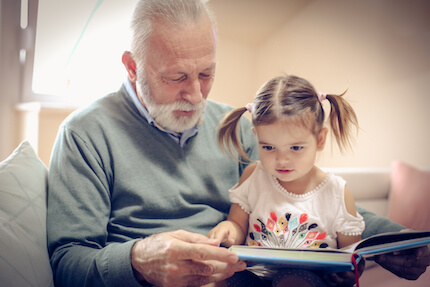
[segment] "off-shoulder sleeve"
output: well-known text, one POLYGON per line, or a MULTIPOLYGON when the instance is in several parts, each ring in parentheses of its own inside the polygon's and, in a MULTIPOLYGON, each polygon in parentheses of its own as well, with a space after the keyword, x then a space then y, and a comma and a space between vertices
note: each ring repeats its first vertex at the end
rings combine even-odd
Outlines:
POLYGON ((338 213, 335 220, 334 229, 335 232, 339 232, 345 235, 354 236, 361 235, 365 228, 365 223, 363 218, 357 211, 355 216, 350 214, 346 209, 344 192, 346 183, 344 179, 338 176, 334 176, 336 183, 336 187, 339 191, 337 199, 339 200, 338 205, 339 203, 338 213))
POLYGON ((251 208, 248 199, 248 194, 249 188, 248 190, 249 184, 247 179, 245 182, 244 182, 240 185, 237 184, 230 189, 229 192, 229 196, 231 203, 235 203, 239 205, 245 212, 249 214, 251 212, 251 208))
POLYGON ((344 211, 342 215, 338 216, 338 219, 336 223, 336 231, 346 235, 352 236, 361 235, 364 230, 365 226, 365 224, 362 216, 358 213, 354 216, 350 214, 344 208, 344 211))
POLYGON ((229 190, 229 194, 230 202, 233 203, 239 204, 239 205, 246 213, 250 214, 252 210, 251 204, 249 200, 250 196, 250 192, 252 192, 250 188, 255 177, 256 168, 250 176, 241 184, 238 183, 229 190))

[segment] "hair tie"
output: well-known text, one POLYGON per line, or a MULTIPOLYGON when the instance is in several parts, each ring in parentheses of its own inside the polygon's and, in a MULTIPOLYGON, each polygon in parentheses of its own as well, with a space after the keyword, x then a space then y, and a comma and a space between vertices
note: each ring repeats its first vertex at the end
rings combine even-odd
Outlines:
POLYGON ((253 103, 248 103, 245 107, 249 113, 250 112, 252 114, 253 103))
POLYGON ((319 101, 321 102, 327 98, 327 94, 325 93, 318 92, 318 95, 317 96, 319 101))

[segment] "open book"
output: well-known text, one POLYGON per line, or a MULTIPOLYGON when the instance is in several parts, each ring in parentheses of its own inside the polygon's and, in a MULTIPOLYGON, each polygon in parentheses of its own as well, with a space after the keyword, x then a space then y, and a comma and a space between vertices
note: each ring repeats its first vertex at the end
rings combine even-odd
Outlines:
POLYGON ((234 245, 229 248, 238 255, 239 259, 248 262, 248 266, 258 264, 269 265, 269 269, 285 267, 290 268, 297 268, 319 270, 333 273, 354 270, 353 255, 357 263, 363 258, 371 259, 373 256, 381 254, 423 246, 430 244, 430 231, 412 231, 410 232, 404 232, 384 233, 367 238, 342 249, 321 248, 293 249, 259 247, 239 245, 234 245))

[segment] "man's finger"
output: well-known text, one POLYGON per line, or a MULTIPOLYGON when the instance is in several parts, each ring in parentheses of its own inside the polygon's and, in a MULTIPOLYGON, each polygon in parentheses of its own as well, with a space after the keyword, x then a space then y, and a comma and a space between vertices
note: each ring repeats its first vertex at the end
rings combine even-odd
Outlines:
POLYGON ((219 246, 219 241, 215 239, 208 238, 208 237, 201 234, 189 232, 183 230, 179 230, 171 233, 173 237, 181 241, 192 243, 206 244, 215 246, 219 246))
MULTIPOLYGON (((178 266, 179 268, 174 273, 181 274, 182 278, 182 282, 186 282, 185 286, 199 286, 214 282, 220 281, 232 276, 236 272, 242 271, 246 269, 246 264, 242 261, 235 264, 229 264, 221 262, 215 261, 197 261, 187 260, 181 262, 178 266)), ((176 277, 172 272, 173 278, 176 277)))
POLYGON ((234 253, 224 248, 212 245, 205 244, 199 243, 191 243, 179 240, 174 243, 174 246, 170 246, 170 250, 174 250, 174 256, 179 260, 196 260, 200 261, 213 260, 234 264, 234 263, 238 262, 238 256, 234 253))

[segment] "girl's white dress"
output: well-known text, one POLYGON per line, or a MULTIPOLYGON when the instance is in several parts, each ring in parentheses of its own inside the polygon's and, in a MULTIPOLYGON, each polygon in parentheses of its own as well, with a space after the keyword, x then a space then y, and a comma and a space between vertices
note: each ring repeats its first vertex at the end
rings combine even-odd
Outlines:
POLYGON ((239 204, 243 210, 249 214, 249 227, 245 245, 290 248, 323 248, 328 247, 337 248, 336 233, 338 232, 348 235, 360 235, 364 229, 365 224, 361 215, 351 216, 346 209, 344 199, 345 180, 329 172, 322 183, 313 190, 305 194, 299 195, 290 193, 281 186, 277 179, 263 168, 261 162, 257 162, 257 166, 251 176, 239 186, 234 186, 230 191, 230 202, 239 204))

